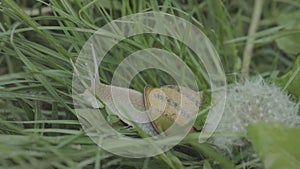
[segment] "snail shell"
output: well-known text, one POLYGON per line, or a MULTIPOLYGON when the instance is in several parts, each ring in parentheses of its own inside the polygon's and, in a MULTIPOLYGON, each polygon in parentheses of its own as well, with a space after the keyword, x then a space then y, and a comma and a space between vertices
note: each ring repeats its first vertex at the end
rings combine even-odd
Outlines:
MULTIPOLYGON (((168 86, 163 86, 159 88, 154 88, 150 86, 146 86, 144 90, 144 98, 145 106, 149 111, 149 116, 152 121, 153 126, 158 133, 166 132, 167 134, 167 130, 174 122, 176 126, 177 125, 182 126, 193 120, 197 113, 201 105, 201 100, 202 96, 200 93, 184 87, 175 86, 171 85, 166 85, 168 86)), ((190 130, 193 131, 193 129, 190 130)))

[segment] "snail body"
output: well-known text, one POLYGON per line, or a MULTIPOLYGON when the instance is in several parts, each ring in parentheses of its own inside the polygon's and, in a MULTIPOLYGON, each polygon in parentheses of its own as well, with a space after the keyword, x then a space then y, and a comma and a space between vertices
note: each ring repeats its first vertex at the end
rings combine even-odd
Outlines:
POLYGON ((104 105, 108 107, 112 113, 118 116, 125 123, 131 126, 135 126, 132 121, 152 121, 150 122, 140 123, 136 122, 135 124, 145 132, 149 135, 154 136, 159 133, 166 132, 169 127, 174 124, 179 126, 183 126, 194 118, 198 110, 201 105, 201 99, 202 95, 199 93, 187 88, 172 85, 168 85, 157 88, 154 88, 148 85, 144 89, 144 93, 139 92, 135 90, 131 89, 107 85, 100 83, 96 85, 95 92, 98 98, 100 98, 103 103, 99 102, 95 97, 86 90, 83 94, 85 98, 94 98, 89 100, 94 108, 104 108, 104 105), (125 100, 127 95, 123 95, 128 91, 131 102, 135 107, 139 107, 143 109, 148 110, 148 114, 141 113, 138 116, 134 115, 131 116, 129 115, 132 120, 123 117, 127 116, 120 111, 113 105, 117 102, 121 102, 125 100), (113 89, 116 94, 113 99, 111 92, 113 89))
POLYGON ((158 88, 154 88, 148 85, 144 89, 144 93, 132 89, 103 84, 100 82, 96 59, 94 55, 94 64, 95 72, 94 77, 91 81, 91 85, 90 89, 86 89, 81 95, 84 99, 90 103, 93 108, 104 108, 104 105, 108 107, 112 113, 116 114, 122 121, 131 126, 135 125, 131 122, 134 121, 136 125, 149 135, 154 136, 159 133, 166 132, 169 127, 174 124, 177 125, 182 126, 191 121, 195 116, 201 105, 201 100, 202 96, 201 93, 195 91, 185 87, 170 85, 163 86, 158 88), (124 114, 124 112, 120 111, 115 107, 115 103, 122 103, 129 98, 130 98, 131 104, 144 110, 147 110, 148 114, 142 113, 135 114, 137 113, 128 112, 128 114, 124 114), (112 91, 114 91, 114 95, 112 95, 112 91), (100 102, 97 98, 98 98, 102 101, 100 102))

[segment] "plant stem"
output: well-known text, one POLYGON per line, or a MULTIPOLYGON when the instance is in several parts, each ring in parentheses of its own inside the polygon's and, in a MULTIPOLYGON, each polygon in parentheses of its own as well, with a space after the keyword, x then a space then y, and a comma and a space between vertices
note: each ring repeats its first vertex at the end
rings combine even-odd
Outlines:
POLYGON ((250 26, 248 33, 248 36, 245 48, 243 54, 243 65, 241 74, 241 78, 244 79, 248 78, 249 74, 249 69, 252 55, 253 51, 254 42, 255 38, 253 36, 256 32, 258 27, 261 15, 263 4, 264 0, 255 0, 254 7, 254 11, 252 15, 252 18, 250 26))

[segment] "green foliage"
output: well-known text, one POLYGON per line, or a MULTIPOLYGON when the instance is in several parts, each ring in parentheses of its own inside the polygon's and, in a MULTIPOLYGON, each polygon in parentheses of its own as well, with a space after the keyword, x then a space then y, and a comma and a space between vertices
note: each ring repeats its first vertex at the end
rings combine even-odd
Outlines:
POLYGON ((295 11, 296 12, 285 13, 280 15, 277 20, 278 24, 284 28, 285 30, 285 36, 281 37, 277 39, 276 40, 277 46, 278 44, 279 49, 283 50, 285 53, 290 54, 299 54, 300 52, 300 13, 295 11))
POLYGON ((280 123, 257 123, 249 125, 248 130, 248 136, 251 141, 253 145, 255 150, 258 154, 264 163, 266 169, 280 169, 285 168, 294 169, 298 169, 300 165, 300 149, 299 145, 300 135, 300 128, 288 128, 284 125, 280 123))
POLYGON ((291 70, 285 74, 281 77, 275 80, 281 87, 298 98, 300 98, 300 92, 299 88, 300 80, 300 55, 299 55, 294 64, 292 70, 291 70))

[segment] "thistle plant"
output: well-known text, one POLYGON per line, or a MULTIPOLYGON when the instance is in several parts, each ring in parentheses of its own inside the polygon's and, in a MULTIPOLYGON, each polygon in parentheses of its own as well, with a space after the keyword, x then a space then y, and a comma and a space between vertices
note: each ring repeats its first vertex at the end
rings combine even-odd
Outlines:
POLYGON ((299 104, 292 101, 289 95, 283 91, 279 87, 274 84, 268 84, 261 78, 254 80, 249 80, 242 84, 238 83, 228 88, 227 92, 227 100, 223 116, 220 122, 216 131, 221 133, 221 135, 217 136, 212 139, 212 142, 216 145, 221 149, 231 152, 234 146, 240 146, 244 145, 248 141, 242 136, 246 136, 246 129, 249 124, 261 121, 268 122, 281 122, 285 124, 290 127, 296 126, 300 124, 300 116, 298 116, 299 104), (238 134, 229 135, 225 133, 240 133, 238 134))

